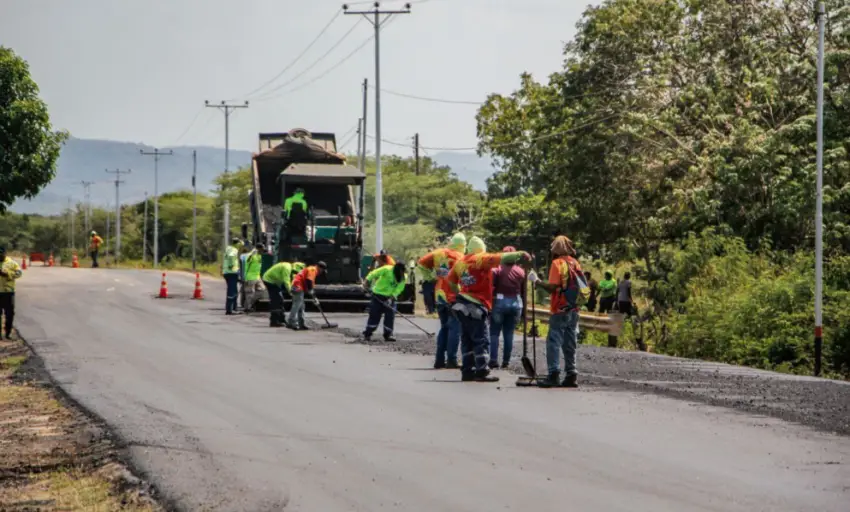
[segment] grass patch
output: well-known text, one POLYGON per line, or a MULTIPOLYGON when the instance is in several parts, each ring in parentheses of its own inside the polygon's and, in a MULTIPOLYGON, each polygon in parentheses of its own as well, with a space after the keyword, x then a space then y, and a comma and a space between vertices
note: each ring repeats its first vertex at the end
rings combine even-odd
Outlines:
POLYGON ((0 370, 10 371, 12 372, 16 371, 19 367, 25 363, 28 358, 25 356, 12 356, 0 360, 0 370))

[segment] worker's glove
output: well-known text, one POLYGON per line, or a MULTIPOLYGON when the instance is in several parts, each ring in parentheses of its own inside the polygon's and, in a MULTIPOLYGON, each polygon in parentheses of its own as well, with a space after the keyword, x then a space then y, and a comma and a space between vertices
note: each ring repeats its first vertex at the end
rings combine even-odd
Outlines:
POLYGON ((314 304, 314 305, 319 306, 319 300, 314 296, 313 295, 312 300, 314 304))
POLYGON ((530 271, 528 275, 528 280, 533 284, 535 284, 538 280, 539 282, 539 278, 535 271, 530 271))

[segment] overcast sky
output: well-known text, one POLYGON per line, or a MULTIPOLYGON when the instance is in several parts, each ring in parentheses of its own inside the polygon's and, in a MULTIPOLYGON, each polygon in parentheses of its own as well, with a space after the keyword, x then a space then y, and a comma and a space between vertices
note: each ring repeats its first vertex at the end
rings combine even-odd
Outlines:
MULTIPOLYGON (((281 72, 342 9, 338 0, 0 0, 0 45, 10 47, 28 61, 56 127, 69 130, 73 136, 139 142, 160 146, 180 144, 224 146, 224 120, 220 110, 203 108, 204 100, 250 100, 252 106, 231 115, 231 148, 256 150, 256 133, 302 127, 317 131, 335 131, 339 138, 355 126, 361 110, 361 80, 374 77, 374 43, 370 41, 346 61, 346 57, 374 33, 370 23, 358 16, 338 15, 315 45, 278 79, 256 93, 245 96, 281 72), (296 76, 314 63, 353 27, 351 33, 329 55, 302 76, 296 76)), ((481 101, 491 92, 510 92, 517 86, 520 73, 527 70, 541 79, 561 67, 563 43, 574 35, 576 22, 588 4, 599 4, 598 0, 421 0, 413 3, 412 14, 394 17, 381 32, 382 88, 411 95, 466 101, 481 101)), ((426 102, 383 93, 383 138, 406 143, 418 131, 424 147, 475 147, 475 105, 426 102)), ((374 91, 370 91, 369 135, 374 134, 374 91)), ((382 2, 382 8, 400 8, 404 2, 382 2)), ((352 9, 370 8, 369 2, 353 2, 352 9)), ((385 152, 406 153, 406 149, 385 146, 385 152)))

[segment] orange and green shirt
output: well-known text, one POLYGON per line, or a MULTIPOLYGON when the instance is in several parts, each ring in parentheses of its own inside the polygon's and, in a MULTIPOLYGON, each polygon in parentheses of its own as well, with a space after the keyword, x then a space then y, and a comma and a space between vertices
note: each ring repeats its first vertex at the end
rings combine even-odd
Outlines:
POLYGON ((451 249, 443 248, 431 252, 420 259, 418 265, 428 270, 433 272, 436 277, 435 292, 435 296, 438 302, 452 304, 456 298, 456 294, 450 285, 448 279, 450 271, 457 261, 463 258, 462 253, 451 249))
POLYGON ((574 258, 570 256, 561 256, 553 261, 550 267, 548 280, 549 284, 558 286, 558 288, 550 294, 550 312, 554 314, 567 311, 568 304, 565 296, 563 292, 570 284, 570 267, 575 272, 581 274, 582 270, 579 262, 574 258))
POLYGON ((91 237, 90 242, 90 248, 93 252, 94 251, 98 250, 101 244, 103 244, 103 240, 100 236, 95 235, 91 237))
POLYGON ((310 290, 315 285, 315 281, 318 274, 318 267, 314 265, 306 267, 297 274, 292 284, 292 292, 302 292, 310 290))
POLYGON ((502 264, 502 253, 481 253, 467 255, 455 263, 448 277, 448 281, 459 289, 459 295, 470 301, 485 307, 489 312, 492 308, 493 292, 493 280, 492 269, 502 264))

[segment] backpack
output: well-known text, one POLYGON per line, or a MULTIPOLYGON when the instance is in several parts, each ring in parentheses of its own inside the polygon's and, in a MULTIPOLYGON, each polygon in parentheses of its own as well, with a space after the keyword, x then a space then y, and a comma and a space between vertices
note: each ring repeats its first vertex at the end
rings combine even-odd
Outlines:
POLYGON ((575 268, 572 258, 566 261, 567 265, 567 269, 562 278, 565 281, 562 286, 562 293, 568 305, 563 310, 581 309, 588 302, 591 295, 591 290, 584 275, 575 268))

